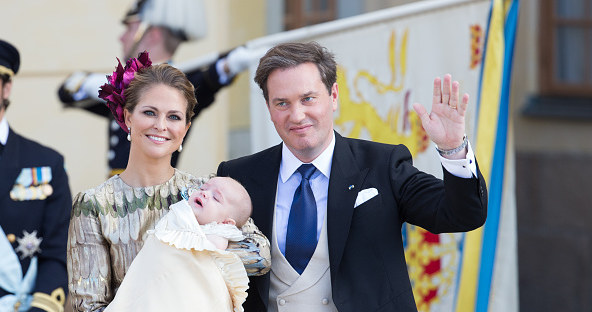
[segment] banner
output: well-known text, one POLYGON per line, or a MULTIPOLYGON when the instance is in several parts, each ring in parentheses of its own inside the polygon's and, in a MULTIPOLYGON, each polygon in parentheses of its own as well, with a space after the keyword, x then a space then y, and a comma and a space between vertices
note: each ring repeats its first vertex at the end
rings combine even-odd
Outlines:
POLYGON ((456 311, 490 311, 497 307, 501 310, 504 305, 511 303, 517 304, 517 288, 511 284, 514 296, 506 294, 509 290, 502 290, 503 285, 493 283, 494 278, 502 279, 507 278, 507 272, 512 262, 515 267, 516 252, 515 219, 507 219, 510 214, 515 216, 515 193, 513 188, 514 172, 507 172, 506 160, 512 162, 508 167, 513 168, 513 159, 507 151, 509 120, 509 96, 514 44, 518 15, 518 0, 493 0, 491 4, 479 91, 476 148, 477 159, 481 167, 481 171, 488 184, 489 196, 488 218, 484 227, 466 234, 457 307, 456 311), (500 226, 504 214, 506 223, 514 222, 513 230, 500 226), (513 240, 499 239, 508 235, 500 230, 514 232, 513 240), (505 301, 494 297, 497 291, 506 296, 505 301), (514 261, 508 263, 508 257, 512 257, 514 261), (510 175, 505 182, 505 174, 510 175), (499 265, 506 262, 505 266, 499 265))
MULTIPOLYGON (((489 192, 499 195, 498 201, 490 199, 488 220, 485 227, 467 234, 432 234, 418 227, 407 224, 403 227, 406 260, 417 306, 420 311, 518 311, 517 300, 515 214, 514 190, 504 190, 505 148, 507 141, 507 107, 504 113, 500 106, 500 99, 505 97, 507 106, 507 93, 501 95, 502 77, 490 74, 489 58, 498 54, 499 44, 485 44, 486 39, 492 40, 492 27, 499 27, 499 13, 495 10, 498 0, 438 0, 416 2, 402 6, 268 36, 249 42, 246 46, 263 54, 275 44, 290 41, 316 41, 335 53, 338 64, 339 107, 334 117, 335 129, 344 136, 391 144, 405 144, 413 155, 415 167, 442 178, 442 169, 433 144, 428 138, 411 104, 417 101, 430 110, 434 78, 449 73, 460 83, 460 92, 471 94, 467 114, 467 135, 472 144, 489 187, 492 176, 498 185, 489 192), (509 251, 503 249, 503 266, 496 263, 496 244, 500 244, 501 229, 507 231, 509 251), (485 47, 488 49, 484 70, 481 74, 485 47), (483 135, 485 128, 494 132, 495 137, 483 135), (499 112, 494 115, 488 115, 496 104, 499 112), (502 202, 508 204, 508 211, 502 214, 502 202), (490 17, 496 19, 497 23, 490 23, 490 17), (495 163, 496 171, 490 170, 495 163)), ((250 95, 252 152, 256 152, 281 142, 270 120, 264 99, 258 86, 252 82, 250 95)), ((495 62, 507 76, 512 66, 504 68, 504 58, 495 62)), ((257 63, 253 64, 250 71, 253 78, 257 63)), ((502 28, 505 20, 502 16, 502 28)))

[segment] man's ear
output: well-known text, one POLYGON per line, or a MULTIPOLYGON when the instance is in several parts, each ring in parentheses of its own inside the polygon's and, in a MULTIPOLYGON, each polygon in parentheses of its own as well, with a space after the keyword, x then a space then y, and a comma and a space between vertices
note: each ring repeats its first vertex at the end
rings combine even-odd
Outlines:
POLYGON ((230 218, 227 218, 221 223, 226 224, 236 225, 236 221, 234 219, 230 218))
POLYGON ((8 99, 10 95, 11 91, 12 83, 12 81, 8 81, 2 84, 3 93, 2 91, 3 98, 0 100, 8 99))
POLYGON ((146 40, 143 42, 145 43, 149 46, 153 46, 158 43, 164 41, 164 37, 168 36, 167 35, 163 29, 161 27, 157 26, 148 26, 150 27, 146 30, 142 40, 146 40))
POLYGON ((332 107, 334 112, 337 110, 338 106, 338 95, 339 91, 337 82, 335 82, 332 87, 330 96, 332 101, 332 107))

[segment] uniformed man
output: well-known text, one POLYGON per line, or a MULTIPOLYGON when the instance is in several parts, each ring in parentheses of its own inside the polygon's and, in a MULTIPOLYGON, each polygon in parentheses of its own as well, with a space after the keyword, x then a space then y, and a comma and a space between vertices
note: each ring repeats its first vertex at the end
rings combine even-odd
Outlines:
MULTIPOLYGON (((206 35, 205 11, 202 0, 137 0, 124 17, 123 22, 126 28, 120 39, 125 60, 145 50, 149 52, 153 63, 170 62, 174 54, 181 42, 200 39, 206 35)), ((88 111, 110 119, 109 132, 109 145, 108 162, 110 170, 110 176, 120 173, 126 167, 129 155, 129 143, 126 138, 127 134, 114 120, 111 113, 103 101, 98 98, 98 88, 106 82, 105 74, 82 72, 76 72, 69 76, 59 88, 58 94, 64 106, 82 108, 88 111)), ((195 109, 194 118, 214 101, 215 95, 221 88, 229 85, 233 80, 234 76, 247 68, 249 63, 258 56, 244 47, 239 47, 226 54, 221 55, 206 66, 188 69, 181 68, 186 74, 195 87, 198 104, 195 109)), ((175 168, 179 153, 173 153, 172 164, 175 168)))
POLYGON ((21 136, 10 127, 5 117, 11 91, 13 77, 19 69, 20 59, 17 49, 6 41, 0 40, 0 179, 0 311, 63 311, 67 287, 66 248, 69 216, 72 205, 68 179, 64 167, 64 159, 60 154, 53 150, 21 136))

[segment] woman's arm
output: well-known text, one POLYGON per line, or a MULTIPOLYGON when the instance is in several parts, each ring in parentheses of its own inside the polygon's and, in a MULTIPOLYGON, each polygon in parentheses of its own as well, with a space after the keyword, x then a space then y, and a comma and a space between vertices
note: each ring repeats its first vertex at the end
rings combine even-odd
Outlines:
POLYGON ((111 286, 111 269, 108 243, 103 236, 94 198, 83 193, 79 193, 74 200, 72 213, 69 226, 67 258, 68 279, 70 296, 74 311, 102 311, 113 298, 113 290, 111 286))
POLYGON ((270 242, 259 230, 250 217, 249 219, 241 229, 245 238, 245 239, 239 242, 234 242, 230 241, 227 250, 232 252, 239 256, 242 261, 249 276, 257 276, 266 274, 271 268, 270 242))

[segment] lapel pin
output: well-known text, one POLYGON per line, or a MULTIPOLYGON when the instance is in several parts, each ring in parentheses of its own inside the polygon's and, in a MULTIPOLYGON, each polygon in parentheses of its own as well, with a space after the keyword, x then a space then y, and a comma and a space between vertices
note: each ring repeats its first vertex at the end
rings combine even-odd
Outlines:
POLYGON ((354 187, 354 185, 351 185, 347 188, 350 190, 352 190, 354 187))

